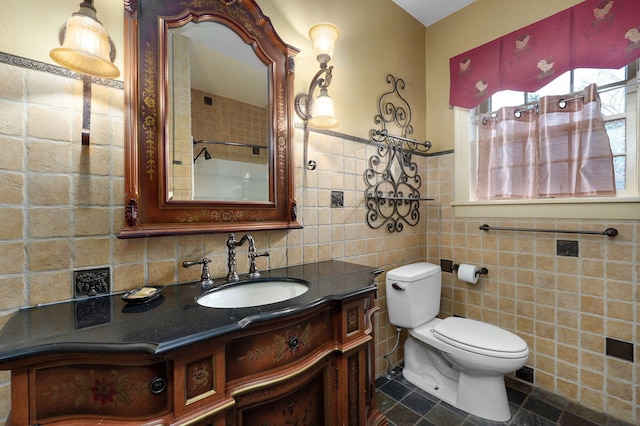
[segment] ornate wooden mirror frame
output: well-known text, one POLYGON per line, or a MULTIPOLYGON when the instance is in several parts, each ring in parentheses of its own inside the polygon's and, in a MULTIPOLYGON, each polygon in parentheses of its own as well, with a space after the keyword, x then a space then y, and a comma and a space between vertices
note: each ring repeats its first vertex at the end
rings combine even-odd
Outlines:
POLYGON ((294 171, 291 139, 293 131, 292 108, 293 101, 294 57, 299 50, 284 43, 254 0, 125 0, 125 194, 126 198, 125 227, 118 237, 125 238, 270 229, 300 228, 296 216, 296 204, 294 196, 294 171), (269 201, 228 201, 170 200, 167 194, 168 154, 168 140, 167 121, 168 107, 167 56, 165 47, 168 26, 190 21, 213 21, 225 25, 241 37, 269 67, 269 201))

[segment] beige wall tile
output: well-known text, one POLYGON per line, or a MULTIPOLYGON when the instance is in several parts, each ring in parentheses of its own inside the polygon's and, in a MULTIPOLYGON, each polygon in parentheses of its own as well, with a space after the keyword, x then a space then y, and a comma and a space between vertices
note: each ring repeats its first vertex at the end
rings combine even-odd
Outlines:
MULTIPOLYGON (((72 273, 68 270, 62 270, 57 272, 44 272, 32 275, 30 279, 29 288, 29 300, 31 305, 37 305, 51 302, 53 300, 67 300, 72 298, 72 273)), ((64 266, 60 268, 58 269, 64 269, 64 266)))
POLYGON ((79 238, 74 240, 74 245, 73 249, 75 254, 74 259, 74 268, 83 268, 110 265, 111 255, 110 251, 111 243, 111 238, 79 238))
POLYGON ((584 369, 580 370, 580 376, 581 384, 592 389, 599 390, 604 390, 604 375, 600 372, 596 372, 584 369))
POLYGON ((48 208, 33 208, 28 210, 29 220, 29 236, 32 238, 71 237, 72 210, 64 207, 50 207, 48 208))
MULTIPOLYGON (((89 147, 78 145, 73 145, 72 150, 72 170, 77 173, 99 176, 108 176, 111 174, 112 164, 115 160, 112 156, 112 149, 108 147, 97 145, 95 134, 95 126, 92 121, 91 136, 91 144, 89 147)), ((120 161, 118 165, 114 165, 114 170, 122 168, 122 164, 120 161)), ((118 151, 119 156, 122 156, 119 150, 118 151)), ((121 173, 117 175, 123 175, 121 173)))
POLYGON ((24 129, 25 117, 22 108, 22 104, 2 99, 0 99, 0 116, 3 120, 0 120, 0 133, 4 136, 20 136, 24 134, 24 129))
POLYGON ((24 221, 22 209, 16 208, 0 208, 0 216, 2 219, 0 222, 0 240, 7 240, 20 239, 22 235, 24 221))
POLYGON ((111 182, 109 177, 93 175, 85 175, 82 174, 74 176, 73 183, 74 204, 78 206, 84 206, 88 205, 95 206, 108 206, 112 203, 111 188, 111 182))
MULTIPOLYGON (((16 173, 0 171, 0 187, 3 189, 0 193, 0 204, 13 204, 18 205, 23 203, 24 199, 23 195, 24 183, 24 179, 22 175, 16 173)), ((0 145, 0 151, 2 148, 0 145)))
POLYGON ((74 235, 79 237, 86 236, 105 236, 110 234, 110 226, 111 210, 104 208, 76 208, 74 211, 74 235))
POLYGON ((0 293, 3 295, 0 298, 0 311, 5 310, 10 310, 22 307, 25 303, 24 296, 25 284, 21 277, 8 277, 6 278, 0 278, 0 293))
POLYGON ((70 147, 68 143, 49 141, 30 140, 27 145, 27 166, 30 171, 37 172, 68 173, 71 171, 70 156, 70 147))
MULTIPOLYGON (((62 240, 55 240, 33 241, 26 245, 29 262, 29 271, 40 272, 70 269, 72 256, 71 249, 71 242, 67 239, 62 240)), ((66 300, 53 297, 53 292, 52 297, 47 301, 66 300)), ((65 284, 70 287, 68 280, 65 284)))
POLYGON ((70 176, 39 174, 30 174, 28 184, 28 202, 32 205, 66 205, 70 204, 70 176))
POLYGON ((40 106, 33 105, 28 108, 28 114, 29 118, 27 126, 29 136, 38 138, 62 141, 67 141, 72 140, 72 122, 69 121, 69 112, 64 110, 48 108, 40 106))
POLYGON ((25 148, 24 145, 20 139, 10 137, 0 134, 0 151, 3 155, 0 158, 0 169, 16 171, 22 171, 24 166, 23 165, 24 152, 25 148))
POLYGON ((6 242, 1 242, 2 250, 2 256, 0 256, 0 275, 7 275, 21 273, 24 271, 25 255, 24 242, 19 242, 10 241, 6 242))
POLYGON ((146 281, 145 276, 145 269, 143 264, 132 264, 130 265, 121 265, 113 267, 113 291, 116 292, 133 289, 145 285, 146 281))

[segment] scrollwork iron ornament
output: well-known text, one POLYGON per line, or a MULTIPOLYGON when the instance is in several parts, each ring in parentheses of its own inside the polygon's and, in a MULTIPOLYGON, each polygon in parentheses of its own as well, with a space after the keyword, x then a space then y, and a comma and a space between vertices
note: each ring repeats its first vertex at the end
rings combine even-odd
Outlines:
POLYGON ((412 161, 410 157, 400 151, 402 143, 392 142, 384 145, 378 145, 377 154, 372 156, 369 160, 369 168, 365 171, 367 214, 367 223, 371 228, 376 229, 384 226, 390 232, 401 232, 405 225, 415 226, 419 223, 420 215, 419 207, 421 179, 418 173, 418 168, 416 163, 412 161))
POLYGON ((426 153, 431 147, 431 142, 421 142, 414 140, 409 137, 413 132, 413 127, 411 124, 412 114, 410 105, 406 99, 401 95, 400 90, 404 90, 406 86, 404 80, 399 78, 397 79, 389 73, 386 78, 387 82, 392 85, 392 89, 379 97, 378 104, 378 113, 374 118, 374 122, 381 128, 370 130, 370 141, 377 143, 386 143, 391 140, 400 142, 400 148, 404 149, 412 153, 426 153), (399 135, 394 135, 389 132, 387 128, 388 124, 400 130, 399 135), (402 146, 403 141, 407 146, 402 146))
POLYGON ((420 219, 419 201, 425 199, 420 196, 421 177, 418 173, 418 166, 412 159, 412 153, 425 153, 432 145, 428 142, 419 142, 407 137, 413 133, 411 122, 411 109, 409 104, 399 92, 405 88, 405 82, 388 73, 387 82, 392 85, 392 90, 383 94, 378 101, 378 113, 373 120, 380 128, 370 130, 370 141, 377 146, 377 153, 371 156, 364 177, 367 188, 365 194, 367 209, 367 224, 374 229, 384 227, 390 232, 401 232, 405 225, 414 226, 418 224, 420 219), (399 129, 399 135, 393 135, 388 130, 388 125, 399 129))

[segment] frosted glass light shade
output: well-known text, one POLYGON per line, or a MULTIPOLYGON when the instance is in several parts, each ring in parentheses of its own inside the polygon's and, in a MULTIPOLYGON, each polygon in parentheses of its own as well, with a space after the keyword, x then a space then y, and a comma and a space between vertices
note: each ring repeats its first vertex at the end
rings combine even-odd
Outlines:
POLYGON ((312 26, 309 31, 309 37, 313 42, 316 56, 321 63, 328 63, 333 54, 335 43, 338 39, 340 34, 339 29, 334 25, 330 23, 319 23, 312 26))
POLYGON ((61 47, 50 50, 50 57, 57 63, 71 70, 98 77, 109 78, 114 78, 120 75, 118 68, 111 62, 111 44, 107 33, 101 23, 84 12, 87 8, 82 6, 80 12, 74 13, 71 18, 67 21, 64 41, 61 47))
POLYGON ((335 117, 333 101, 326 92, 315 99, 312 108, 311 117, 308 121, 308 125, 314 128, 326 129, 335 127, 340 123, 335 117))

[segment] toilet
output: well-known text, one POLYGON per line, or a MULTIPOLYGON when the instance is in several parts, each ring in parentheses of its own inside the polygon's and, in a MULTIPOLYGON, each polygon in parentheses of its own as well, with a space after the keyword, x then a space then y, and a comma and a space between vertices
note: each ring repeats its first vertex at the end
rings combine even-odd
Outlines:
POLYGON ((403 266, 389 271, 386 277, 386 296, 390 323, 397 327, 406 328, 409 333, 404 346, 404 362, 403 377, 421 389, 458 408, 479 417, 495 421, 507 421, 511 417, 504 379, 504 375, 516 371, 525 365, 529 352, 526 342, 518 336, 499 327, 471 319, 456 317, 439 319, 441 288, 441 268, 437 265, 423 262, 403 266))

